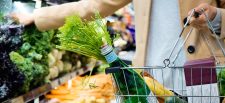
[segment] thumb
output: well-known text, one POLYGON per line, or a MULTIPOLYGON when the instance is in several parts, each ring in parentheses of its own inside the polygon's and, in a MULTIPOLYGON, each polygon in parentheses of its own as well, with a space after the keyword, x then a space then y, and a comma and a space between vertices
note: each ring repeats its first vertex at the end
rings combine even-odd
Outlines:
POLYGON ((189 21, 189 24, 192 24, 195 20, 196 22, 196 18, 195 17, 191 17, 189 21))
POLYGON ((19 22, 18 14, 16 13, 12 13, 7 16, 9 17, 15 21, 15 22, 19 22))

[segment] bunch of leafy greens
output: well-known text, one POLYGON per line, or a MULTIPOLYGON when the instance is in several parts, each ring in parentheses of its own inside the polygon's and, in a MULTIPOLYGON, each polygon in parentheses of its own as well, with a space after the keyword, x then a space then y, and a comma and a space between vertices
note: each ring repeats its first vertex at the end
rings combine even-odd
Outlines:
POLYGON ((17 66, 20 71, 25 74, 26 79, 22 89, 21 88, 21 92, 25 92, 36 87, 41 85, 41 84, 45 83, 45 77, 49 74, 48 61, 48 54, 51 50, 52 47, 51 42, 52 39, 54 34, 54 31, 41 32, 37 30, 37 28, 33 25, 26 27, 24 32, 22 36, 24 42, 22 46, 19 50, 10 53, 10 58, 17 66))
POLYGON ((108 45, 111 45, 112 40, 111 42, 110 36, 107 30, 107 28, 105 24, 98 13, 97 15, 96 13, 95 18, 92 19, 95 21, 90 22, 86 21, 82 21, 82 20, 79 15, 77 15, 71 16, 67 18, 64 26, 60 28, 59 29, 60 33, 58 35, 60 43, 60 45, 56 47, 58 48, 70 51, 75 52, 79 54, 94 58, 100 60, 105 61, 105 59, 103 55, 101 55, 101 53, 100 49, 103 44, 102 38, 103 39, 107 41, 108 45))
MULTIPOLYGON (((96 14, 94 21, 90 22, 84 21, 82 21, 80 17, 76 15, 74 16, 68 17, 64 26, 58 30, 62 33, 58 34, 59 40, 61 44, 58 47, 61 49, 67 50, 81 54, 86 56, 95 58, 99 60, 105 61, 104 57, 101 53, 100 48, 107 42, 108 45, 111 45, 111 40, 109 34, 106 29, 106 26, 101 19, 99 15, 100 14, 96 14)), ((147 86, 141 75, 136 72, 132 69, 127 69, 123 70, 121 69, 114 73, 113 72, 113 77, 117 82, 116 84, 121 95, 147 95, 150 93, 150 89, 145 87, 147 86), (134 79, 138 82, 137 83, 133 83, 134 79), (129 92, 127 89, 129 86, 129 92)), ((130 97, 124 97, 124 103, 138 103, 138 101, 142 103, 147 103, 146 97, 140 97, 132 96, 130 97)), ((110 64, 111 67, 116 66, 124 67, 128 67, 128 65, 123 62, 119 59, 116 59, 118 60, 110 64)), ((91 87, 96 87, 92 85, 91 85, 91 87)))

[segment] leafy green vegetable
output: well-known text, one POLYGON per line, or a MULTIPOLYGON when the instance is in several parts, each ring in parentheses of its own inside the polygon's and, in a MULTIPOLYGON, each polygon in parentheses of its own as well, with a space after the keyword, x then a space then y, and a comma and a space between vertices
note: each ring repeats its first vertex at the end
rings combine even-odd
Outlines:
POLYGON ((111 66, 108 65, 110 64, 102 64, 97 68, 98 72, 100 72, 105 73, 105 69, 111 66))
POLYGON ((23 56, 16 52, 12 52, 8 55, 10 55, 10 59, 14 62, 20 71, 24 74, 26 78, 23 85, 23 88, 21 88, 21 92, 25 91, 29 91, 30 83, 33 79, 33 69, 31 69, 33 64, 32 65, 32 61, 30 59, 26 58, 23 57, 23 56))
POLYGON ((0 24, 0 102, 2 102, 7 99, 11 98, 12 96, 16 95, 16 92, 21 89, 22 85, 24 84, 25 76, 22 72, 20 72, 15 64, 11 61, 9 53, 17 50, 22 46, 22 36, 23 26, 19 25, 11 24, 0 24))
POLYGON ((53 37, 54 33, 54 31, 41 32, 37 30, 37 28, 33 25, 26 27, 24 32, 22 36, 24 44, 23 42, 23 45, 18 50, 10 53, 10 58, 17 66, 21 72, 25 74, 26 80, 22 90, 21 91, 21 92, 25 92, 42 84, 45 83, 45 77, 49 74, 48 59, 48 54, 51 50, 52 48, 51 41, 53 37))
POLYGON ((104 38, 110 46, 112 41, 111 40, 108 31, 107 33, 107 28, 103 21, 100 17, 99 14, 96 14, 94 19, 96 20, 91 22, 84 21, 77 15, 68 17, 66 20, 65 24, 63 27, 59 28, 60 33, 58 35, 60 43, 59 47, 58 45, 57 47, 61 49, 70 51, 87 56, 88 57, 92 57, 99 60, 105 61, 105 59, 103 55, 101 55, 100 47, 103 45, 102 39, 104 38))

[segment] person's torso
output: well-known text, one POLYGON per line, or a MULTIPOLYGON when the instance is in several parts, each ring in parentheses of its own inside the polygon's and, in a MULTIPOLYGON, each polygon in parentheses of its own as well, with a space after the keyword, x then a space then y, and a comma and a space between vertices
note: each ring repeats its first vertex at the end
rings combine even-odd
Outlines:
MULTIPOLYGON (((148 44, 153 41, 149 41, 149 33, 152 32, 148 29, 151 28, 150 22, 155 22, 151 20, 150 16, 154 14, 152 12, 153 6, 154 0, 144 0, 140 3, 139 0, 133 0, 135 12, 135 20, 136 40, 136 46, 137 44, 136 51, 136 55, 134 56, 133 63, 134 66, 146 66, 146 64, 148 60, 147 56, 148 52, 147 47, 152 44, 148 44)), ((176 31, 180 31, 177 29, 180 28, 184 25, 181 25, 181 20, 182 22, 184 18, 188 16, 188 11, 189 11, 200 4, 201 3, 205 2, 210 4, 216 6, 216 0, 195 0, 194 2, 189 0, 177 0, 178 4, 171 4, 172 5, 178 5, 177 9, 178 14, 175 14, 165 17, 167 19, 174 16, 175 15, 179 18, 180 24, 180 25, 176 23, 173 23, 177 25, 176 31)), ((190 43, 192 41, 191 38, 185 43, 184 49, 187 61, 188 60, 201 59, 205 58, 209 58, 212 54, 210 50, 202 36, 200 36, 198 42, 198 46, 195 52, 191 54, 187 52, 187 47, 190 43)), ((211 34, 209 30, 200 31, 199 33, 196 28, 192 31, 197 31, 190 35, 201 34, 209 34, 211 35, 208 35, 209 39, 213 42, 211 43, 215 50, 217 56, 221 56, 222 55, 219 49, 217 44, 215 42, 215 38, 212 37, 211 34)), ((183 36, 183 39, 189 31, 191 27, 187 27, 182 36, 183 36)), ((169 4, 164 6, 163 3, 161 7, 163 8, 166 6, 167 10, 170 3, 166 3, 169 4)), ((172 35, 177 35, 180 33, 175 32, 169 32, 174 34, 172 35)), ((158 2, 166 2, 168 1, 160 0, 155 1, 158 2)), ((170 11, 168 9, 168 11, 169 12, 175 12, 170 11)), ((161 25, 163 24, 159 24, 157 25, 161 25)), ((160 13, 157 14, 160 15, 160 13)), ((169 43, 172 44, 172 43, 173 42, 169 43)), ((159 31, 162 32, 164 31, 159 31)))
MULTIPOLYGON (((164 66, 163 61, 168 58, 173 47, 175 43, 179 36, 179 34, 181 31, 180 18, 179 9, 179 5, 178 0, 152 0, 151 14, 150 19, 149 27, 149 32, 147 48, 147 52, 146 65, 149 66, 164 66)), ((180 66, 184 64, 184 62, 186 59, 184 53, 184 49, 182 49, 179 55, 177 61, 176 59, 176 64, 180 66)), ((180 45, 182 41, 183 40, 181 40, 178 45, 180 45)), ((180 47, 175 48, 178 50, 179 48, 180 47)), ((172 55, 172 57, 175 57, 175 55, 172 55)))
MULTIPOLYGON (((168 58, 173 47, 176 41, 179 37, 179 35, 181 31, 180 18, 179 9, 179 5, 178 0, 152 0, 151 13, 149 27, 149 32, 147 48, 147 52, 146 65, 149 66, 164 66, 164 65, 163 61, 168 58)), ((158 81, 168 88, 177 92, 178 93, 182 94, 181 90, 185 88, 185 84, 184 80, 183 71, 182 69, 167 68, 165 69, 151 69, 149 70, 152 76, 158 81)), ((185 53, 184 49, 181 49, 181 51, 175 62, 176 67, 177 66, 182 66, 186 60, 185 53)), ((173 54, 170 59, 170 61, 173 61, 175 56, 177 53, 183 41, 181 37, 180 43, 179 41, 178 46, 173 54)))

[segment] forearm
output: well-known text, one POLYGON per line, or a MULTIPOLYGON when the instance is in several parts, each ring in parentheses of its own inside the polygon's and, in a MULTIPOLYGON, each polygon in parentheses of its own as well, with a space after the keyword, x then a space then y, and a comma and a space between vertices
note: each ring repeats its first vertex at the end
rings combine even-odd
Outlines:
POLYGON ((55 29, 63 25, 65 21, 65 18, 71 15, 79 14, 83 19, 85 19, 90 20, 90 19, 95 13, 97 10, 100 14, 100 15, 104 17, 109 15, 116 11, 118 9, 124 6, 130 2, 132 1, 130 0, 83 0, 79 2, 68 3, 60 5, 48 7, 41 8, 34 11, 34 22, 38 28, 38 29, 43 31, 46 30, 51 29, 55 29))

